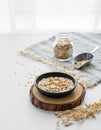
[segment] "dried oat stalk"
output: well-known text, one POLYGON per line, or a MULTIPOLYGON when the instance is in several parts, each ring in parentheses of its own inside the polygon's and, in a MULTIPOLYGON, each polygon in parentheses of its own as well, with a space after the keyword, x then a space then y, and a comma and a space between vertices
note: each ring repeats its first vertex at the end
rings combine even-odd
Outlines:
POLYGON ((73 124, 73 122, 86 119, 90 117, 91 117, 95 118, 95 114, 96 114, 100 112, 101 112, 101 99, 100 101, 91 103, 92 104, 85 104, 85 106, 78 106, 70 110, 68 110, 61 112, 55 112, 56 117, 59 118, 61 119, 57 122, 57 126, 60 127, 60 125, 69 126, 73 124))

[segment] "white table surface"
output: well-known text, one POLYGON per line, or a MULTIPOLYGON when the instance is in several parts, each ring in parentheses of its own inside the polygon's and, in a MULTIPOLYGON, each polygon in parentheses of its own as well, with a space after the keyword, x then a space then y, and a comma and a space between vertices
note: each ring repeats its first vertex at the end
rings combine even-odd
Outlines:
MULTIPOLYGON (((0 130, 57 130, 56 123, 59 120, 54 116, 53 112, 51 112, 39 109, 34 106, 30 103, 29 96, 29 90, 32 83, 28 83, 31 81, 34 82, 35 77, 31 78, 30 74, 35 74, 36 76, 40 74, 48 71, 52 71, 52 68, 47 65, 41 63, 22 56, 19 56, 17 52, 24 49, 26 47, 41 40, 45 39, 51 36, 52 34, 53 33, 47 34, 42 34, 38 33, 40 34, 0 34, 0 130)), ((101 114, 100 114, 96 116, 96 119, 89 118, 83 122, 77 122, 75 123, 71 126, 67 128, 59 128, 59 130, 61 129, 76 130, 74 129, 83 130, 89 129, 93 130, 97 130, 101 129, 101 114)), ((83 102, 89 103, 87 102, 99 101, 100 98, 101 100, 101 84, 92 89, 88 89, 86 94, 85 101, 83 102)))

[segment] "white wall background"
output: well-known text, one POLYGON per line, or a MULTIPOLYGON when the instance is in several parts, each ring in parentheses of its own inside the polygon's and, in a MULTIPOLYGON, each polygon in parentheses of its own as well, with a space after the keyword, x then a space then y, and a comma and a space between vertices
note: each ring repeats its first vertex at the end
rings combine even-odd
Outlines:
POLYGON ((13 33, 20 32, 36 32, 43 31, 41 32, 58 31, 92 31, 97 32, 101 31, 101 0, 0 0, 0 33, 4 33, 11 32, 9 33, 15 32, 13 33))

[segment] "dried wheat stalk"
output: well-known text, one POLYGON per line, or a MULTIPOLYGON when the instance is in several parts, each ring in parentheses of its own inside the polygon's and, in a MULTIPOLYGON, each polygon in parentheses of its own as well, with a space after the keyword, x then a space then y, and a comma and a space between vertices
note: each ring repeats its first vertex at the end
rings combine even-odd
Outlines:
POLYGON ((101 113, 101 98, 100 101, 91 103, 92 104, 85 104, 85 106, 78 106, 70 110, 68 110, 61 112, 55 112, 56 117, 61 119, 57 122, 57 123, 58 128, 61 124, 65 126, 69 126, 73 124, 73 122, 86 119, 87 118, 91 117, 95 118, 95 114, 99 113, 100 111, 101 113))

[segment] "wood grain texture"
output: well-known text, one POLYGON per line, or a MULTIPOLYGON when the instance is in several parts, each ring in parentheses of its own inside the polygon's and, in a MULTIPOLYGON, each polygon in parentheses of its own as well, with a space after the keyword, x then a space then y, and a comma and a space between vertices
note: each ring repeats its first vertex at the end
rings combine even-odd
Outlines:
POLYGON ((61 111, 74 108, 75 107, 81 104, 84 99, 86 91, 85 90, 83 86, 84 85, 82 85, 78 83, 76 88, 70 95, 60 98, 53 98, 47 97, 41 94, 36 88, 36 86, 35 88, 33 84, 31 87, 30 92, 30 99, 33 105, 34 105, 39 108, 46 110, 55 111, 61 111))

